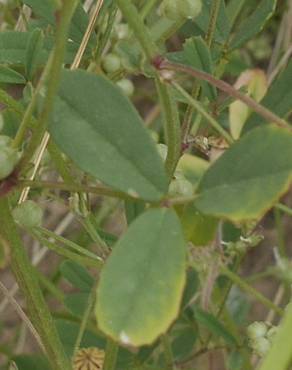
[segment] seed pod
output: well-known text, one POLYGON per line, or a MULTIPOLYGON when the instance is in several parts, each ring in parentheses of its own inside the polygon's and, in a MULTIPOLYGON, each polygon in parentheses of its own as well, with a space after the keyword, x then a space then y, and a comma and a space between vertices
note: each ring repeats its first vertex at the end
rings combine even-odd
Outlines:
POLYGON ((133 95, 134 91, 134 85, 131 80, 127 79, 121 79, 116 83, 124 93, 125 95, 129 96, 129 97, 133 95))
POLYGON ((116 54, 110 53, 103 58, 102 64, 104 69, 107 73, 111 73, 115 72, 119 70, 121 66, 121 62, 120 58, 116 54))
POLYGON ((256 340, 265 336, 268 330, 267 325, 263 322, 259 322, 257 321, 248 326, 247 330, 247 334, 250 339, 255 340, 256 340))
POLYGON ((41 225, 43 214, 42 208, 36 203, 34 201, 28 200, 16 206, 13 211, 13 216, 16 222, 22 226, 26 228, 31 228, 41 226, 41 225))
POLYGON ((172 20, 177 21, 185 19, 192 19, 198 16, 201 11, 202 7, 202 0, 164 0, 161 5, 161 14, 167 18, 172 20))
POLYGON ((16 150, 8 146, 5 146, 1 147, 0 145, 0 180, 2 180, 9 176, 13 171, 16 164, 18 160, 18 154, 16 150))

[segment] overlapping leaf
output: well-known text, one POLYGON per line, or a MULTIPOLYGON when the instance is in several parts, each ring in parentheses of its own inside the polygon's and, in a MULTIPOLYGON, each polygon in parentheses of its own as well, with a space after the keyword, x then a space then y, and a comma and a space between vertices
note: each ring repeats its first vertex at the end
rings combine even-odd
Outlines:
POLYGON ((194 204, 201 212, 215 216, 227 218, 235 222, 252 219, 257 219, 263 215, 279 198, 288 188, 291 180, 292 170, 292 135, 291 131, 271 126, 264 126, 266 127, 254 129, 228 150, 207 170, 200 183, 198 190, 198 197, 194 204))
POLYGON ((54 140, 61 150, 67 155, 83 170, 89 173, 106 184, 116 189, 147 200, 159 200, 167 189, 167 180, 162 163, 154 144, 135 109, 130 102, 115 85, 105 78, 81 71, 66 71, 63 75, 61 86, 56 102, 50 127, 50 131, 54 140))

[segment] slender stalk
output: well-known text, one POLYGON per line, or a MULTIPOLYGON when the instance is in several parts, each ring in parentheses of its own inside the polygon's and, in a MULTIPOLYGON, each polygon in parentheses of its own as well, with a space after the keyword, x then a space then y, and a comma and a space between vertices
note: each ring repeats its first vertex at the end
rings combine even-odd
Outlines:
POLYGON ((76 354, 79 349, 87 324, 90 318, 90 315, 93 309, 95 300, 96 290, 96 284, 94 284, 90 293, 87 301, 87 305, 81 321, 78 334, 75 342, 74 349, 74 354, 76 354))
POLYGON ((144 20, 158 1, 159 0, 147 0, 143 6, 140 13, 142 19, 144 20))
MULTIPOLYGON (((166 161, 166 169, 170 179, 173 174, 181 153, 180 143, 181 139, 180 134, 180 126, 177 109, 176 105, 172 99, 168 87, 163 84, 160 79, 157 72, 154 71, 156 86, 163 109, 165 123, 164 128, 166 140, 168 147, 168 153, 166 161)), ((128 0, 117 0, 117 3, 124 16, 133 30, 144 52, 149 63, 153 61, 158 52, 157 46, 155 44, 148 29, 144 24, 142 19, 135 6, 128 0)))
POLYGON ((233 283, 237 285, 243 290, 244 290, 252 296, 254 297, 265 306, 270 309, 271 309, 276 312, 279 316, 283 316, 284 312, 283 310, 268 299, 247 283, 237 275, 227 268, 227 267, 223 266, 222 268, 221 266, 221 273, 230 279, 233 283))
POLYGON ((164 334, 161 338, 161 342, 163 346, 166 365, 165 369, 168 370, 173 370, 175 369, 174 360, 173 354, 170 341, 168 336, 166 335, 168 334, 164 334))
POLYGON ((0 102, 15 112, 19 115, 23 116, 23 106, 9 95, 7 92, 1 89, 0 90, 0 102))
POLYGON ((58 235, 51 231, 41 227, 36 229, 42 234, 51 239, 49 240, 53 242, 58 242, 62 244, 68 248, 68 249, 72 249, 73 251, 78 253, 82 255, 97 261, 97 262, 102 263, 102 259, 95 254, 88 250, 82 247, 76 243, 63 237, 60 235, 58 235))
POLYGON ((280 127, 290 128, 287 122, 276 115, 271 111, 258 103, 247 95, 242 94, 239 90, 237 90, 232 86, 222 80, 220 80, 205 72, 197 70, 191 67, 176 63, 171 62, 165 59, 158 63, 157 68, 161 70, 172 70, 178 72, 183 72, 188 74, 198 79, 203 80, 208 82, 212 85, 223 91, 236 99, 240 100, 268 121, 276 124, 280 127))
POLYGON ((52 59, 48 74, 50 77, 48 83, 46 96, 44 100, 44 105, 39 117, 39 123, 33 134, 24 154, 19 163, 18 168, 22 170, 29 162, 39 145, 46 130, 48 122, 49 116, 52 110, 55 96, 59 86, 63 61, 64 59, 70 22, 77 4, 77 0, 65 0, 60 17, 60 22, 57 30, 54 50, 52 59))
POLYGON ((18 284, 26 299, 28 311, 30 315, 30 318, 40 337, 44 346, 53 370, 70 370, 70 363, 65 353, 57 331, 53 320, 38 283, 38 280, 31 265, 28 257, 22 244, 18 231, 11 214, 7 198, 0 198, 0 235, 9 248, 11 257, 11 266, 18 284))
POLYGON ((174 82, 172 82, 172 84, 177 91, 184 97, 188 100, 189 104, 195 109, 203 116, 207 119, 214 129, 224 137, 229 144, 233 144, 233 140, 229 133, 225 131, 222 127, 203 107, 198 101, 193 98, 178 84, 174 82))
POLYGON ((119 351, 119 347, 117 343, 112 340, 113 339, 108 338, 107 341, 106 347, 105 360, 103 368, 103 370, 115 370, 118 352, 119 351))
POLYGON ((205 39, 207 44, 209 48, 211 48, 216 27, 219 11, 221 3, 221 0, 213 0, 212 3, 211 9, 210 16, 209 24, 205 39))
POLYGON ((156 46, 151 37, 151 35, 148 29, 144 24, 142 19, 136 8, 131 1, 127 0, 116 0, 117 3, 121 11, 128 22, 130 26, 133 30, 136 38, 138 39, 143 50, 148 60, 151 61, 157 54, 158 50, 156 46))
POLYGON ((28 187, 37 189, 38 188, 57 190, 61 190, 71 192, 82 192, 89 193, 123 199, 130 199, 137 200, 137 199, 125 193, 113 190, 110 188, 100 185, 91 186, 75 184, 70 184, 62 182, 35 181, 25 180, 18 180, 18 188, 23 188, 28 187))
POLYGON ((169 88, 165 85, 161 83, 159 79, 156 79, 156 86, 162 106, 162 109, 164 117, 164 127, 165 137, 168 149, 165 165, 167 173, 171 179, 176 167, 180 157, 181 153, 181 133, 179 119, 176 105, 171 96, 169 88))
MULTIPOLYGON (((221 2, 221 0, 213 0, 211 8, 209 23, 207 32, 205 36, 205 40, 207 45, 210 50, 211 48, 215 31, 221 2)), ((184 144, 186 141, 191 128, 191 123, 194 110, 194 108, 193 107, 189 105, 186 111, 183 123, 183 137, 182 137, 184 144)), ((196 81, 193 86, 192 93, 192 97, 196 100, 197 100, 200 94, 200 86, 196 81)))
POLYGON ((292 216, 292 209, 288 207, 285 205, 279 203, 275 205, 275 208, 287 214, 287 215, 292 216))

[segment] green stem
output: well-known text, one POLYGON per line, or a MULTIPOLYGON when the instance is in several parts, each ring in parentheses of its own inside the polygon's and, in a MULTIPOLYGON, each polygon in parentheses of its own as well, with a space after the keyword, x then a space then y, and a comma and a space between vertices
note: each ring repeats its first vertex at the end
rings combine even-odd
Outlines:
POLYGON ((145 19, 152 9, 156 4, 159 1, 157 0, 147 0, 144 5, 142 9, 141 10, 140 15, 143 20, 145 19))
MULTIPOLYGON (((59 86, 61 75, 61 71, 66 49, 67 39, 71 19, 77 4, 77 0, 67 0, 63 2, 62 11, 59 19, 61 20, 57 29, 55 45, 51 63, 48 74, 49 78, 48 83, 46 96, 44 100, 43 108, 40 114, 37 127, 34 132, 25 152, 19 163, 18 168, 23 169, 29 162, 38 147, 47 127, 49 116, 52 110, 55 96, 59 86)), ((17 142, 20 139, 16 138, 17 142)))
POLYGON ((173 174, 175 170, 181 154, 181 133, 179 119, 176 104, 173 100, 169 89, 166 85, 162 84, 158 78, 156 80, 156 86, 162 106, 164 118, 164 126, 165 137, 168 149, 165 165, 167 173, 171 179, 173 174))
POLYGON ((247 95, 242 94, 241 92, 222 80, 218 79, 207 73, 179 63, 174 63, 165 59, 161 61, 158 67, 159 70, 172 70, 178 72, 183 72, 192 76, 196 78, 207 82, 236 99, 240 100, 268 121, 276 124, 280 127, 291 129, 291 128, 287 122, 276 115, 271 111, 262 105, 258 103, 253 99, 247 95))
POLYGON ((27 306, 31 320, 38 332, 47 353, 48 358, 53 370, 70 370, 70 363, 65 353, 53 320, 38 283, 38 280, 23 246, 16 226, 12 217, 9 205, 7 198, 0 198, 0 235, 10 249, 11 261, 11 266, 18 284, 27 301, 27 306))
POLYGON ((285 213, 290 216, 292 216, 292 209, 288 207, 285 205, 278 203, 276 206, 275 204, 275 208, 285 213))
POLYGON ((117 343, 112 340, 113 339, 108 338, 107 341, 106 347, 105 360, 103 368, 103 370, 115 370, 118 352, 119 351, 119 347, 117 343))
POLYGON ((151 37, 151 35, 148 29, 144 24, 141 16, 138 12, 136 8, 131 1, 127 0, 116 0, 117 3, 123 15, 128 22, 130 26, 133 30, 136 38, 138 39, 143 50, 149 62, 158 54, 158 50, 156 46, 151 37))
MULTIPOLYGON (((168 153, 166 161, 166 169, 170 178, 172 177, 181 153, 181 148, 180 124, 176 105, 172 99, 169 88, 162 83, 157 71, 154 70, 156 86, 163 109, 165 123, 164 127, 167 145, 168 145, 168 153)), ((154 42, 148 29, 144 24, 142 19, 135 6, 128 0, 117 0, 117 3, 127 21, 137 37, 149 63, 158 55, 158 49, 154 42)))
POLYGON ((81 344, 84 333, 90 317, 90 315, 93 309, 95 300, 96 290, 96 284, 94 284, 87 301, 87 305, 84 313, 83 314, 82 320, 80 325, 79 330, 76 341, 75 340, 74 350, 74 354, 76 354, 81 344))
POLYGON ((161 338, 161 342, 163 346, 166 365, 165 369, 168 370, 173 370, 175 369, 174 364, 174 359, 170 341, 168 336, 166 335, 168 334, 164 334, 161 338))
POLYGON ((277 306, 272 302, 247 283, 237 275, 227 268, 228 267, 223 266, 221 268, 221 273, 230 279, 233 283, 237 285, 243 290, 250 294, 251 296, 255 298, 265 306, 274 311, 280 316, 283 316, 284 312, 281 308, 277 306))
POLYGON ((61 176, 65 183, 74 184, 74 179, 72 175, 71 175, 68 167, 69 167, 61 152, 54 142, 50 141, 48 144, 48 151, 53 162, 58 172, 61 176))
POLYGON ((174 82, 172 82, 172 84, 177 91, 184 97, 188 100, 189 104, 195 108, 199 113, 207 119, 214 129, 224 137, 229 144, 233 144, 233 140, 229 133, 225 131, 219 123, 203 108, 202 104, 201 104, 193 98, 178 84, 174 82))
POLYGON ((6 106, 10 109, 17 113, 18 115, 22 116, 23 114, 23 106, 9 95, 4 90, 0 89, 0 102, 6 106))
POLYGON ((220 7, 221 3, 221 0, 213 0, 211 9, 210 16, 209 24, 205 39, 206 39, 206 42, 209 48, 211 48, 215 31, 218 17, 220 7))
POLYGON ((41 188, 44 189, 60 190, 77 193, 78 192, 82 192, 89 193, 116 198, 124 199, 128 199, 139 200, 126 194, 101 185, 91 186, 75 184, 70 184, 63 182, 56 182, 38 181, 22 180, 18 180, 18 187, 21 188, 29 187, 33 189, 41 188))
POLYGON ((51 241, 55 242, 57 241, 65 246, 69 249, 71 249, 75 252, 82 255, 94 260, 98 263, 98 261, 101 265, 102 261, 97 255, 96 255, 90 251, 82 247, 76 243, 63 237, 60 235, 58 235, 51 231, 41 227, 37 229, 41 234, 42 234, 49 238, 50 238, 51 241))

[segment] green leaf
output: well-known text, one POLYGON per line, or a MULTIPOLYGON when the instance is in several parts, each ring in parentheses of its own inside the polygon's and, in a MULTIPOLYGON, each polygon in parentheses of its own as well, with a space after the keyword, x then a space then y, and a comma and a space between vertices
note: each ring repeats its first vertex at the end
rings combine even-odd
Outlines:
POLYGON ((227 218, 235 222, 253 219, 259 219, 280 197, 288 188, 291 180, 292 166, 292 133, 290 131, 269 125, 262 128, 258 128, 253 130, 236 143, 219 158, 207 171, 203 177, 198 188, 198 197, 195 202, 196 207, 203 213, 219 217, 227 218))
POLYGON ((30 7, 35 15, 44 19, 50 24, 54 25, 55 23, 54 10, 53 1, 49 0, 22 0, 23 3, 30 7))
POLYGON ((19 73, 15 71, 14 70, 4 66, 0 66, 0 83, 17 84, 25 84, 26 82, 25 78, 19 73))
MULTIPOLYGON (((285 118, 292 110, 292 91, 291 87, 292 81, 292 62, 291 60, 286 68, 272 84, 269 88, 267 93, 260 103, 264 106, 272 111, 281 118, 285 118)), ((243 131, 245 132, 261 125, 265 123, 265 119, 253 112, 245 124, 243 131)))
MULTIPOLYGON (((61 319, 57 319, 56 322, 57 329, 63 345, 66 353, 70 358, 73 354, 73 351, 79 331, 80 327, 80 323, 78 323, 61 319)), ((85 330, 80 346, 81 348, 96 347, 103 349, 105 346, 105 339, 101 337, 96 335, 96 333, 90 330, 85 330)), ((32 366, 29 370, 36 370, 32 366)))
MULTIPOLYGON (((0 63, 6 64, 25 65, 27 56, 26 57, 26 52, 29 41, 31 36, 31 32, 6 31, 2 31, 0 34, 0 63)), ((51 37, 46 37, 44 40, 44 46, 40 54, 38 62, 41 65, 46 63, 48 59, 50 50, 52 49, 55 40, 51 37)), ((77 44, 72 42, 68 42, 65 63, 71 63, 77 50, 78 46, 77 44)))
POLYGON ((207 216, 198 211, 194 204, 190 203, 183 206, 176 207, 176 210, 179 216, 183 229, 186 240, 191 241, 194 245, 199 246, 204 246, 210 243, 215 237, 218 221, 215 217, 207 216))
POLYGON ((276 8, 277 0, 262 0, 257 7, 253 13, 243 21, 239 28, 232 40, 230 47, 233 49, 238 48, 244 44, 247 41, 253 37, 262 30, 264 26, 267 21, 273 14, 276 8))
MULTIPOLYGON (((206 43, 200 36, 187 39, 184 45, 182 52, 169 53, 168 55, 169 59, 187 65, 191 66, 199 70, 212 74, 213 72, 212 62, 210 52, 206 43)), ((217 96, 215 88, 204 81, 199 82, 202 87, 204 93, 210 100, 214 100, 217 96)))
POLYGON ((44 356, 40 355, 19 355, 13 358, 18 370, 50 370, 50 368, 49 364, 47 360, 44 356))
POLYGON ((43 38, 42 31, 39 29, 35 29, 30 35, 29 39, 28 40, 26 51, 25 65, 26 75, 29 81, 30 80, 31 80, 34 71, 39 62, 40 57, 43 46, 43 38))
POLYGON ((130 226, 127 232, 117 244, 102 271, 97 293, 96 315, 100 329, 117 341, 134 346, 139 346, 152 343, 158 336, 166 331, 179 312, 179 308, 185 282, 186 256, 186 246, 178 219, 173 211, 168 209, 151 209, 137 218, 130 226))
POLYGON ((94 281, 93 277, 89 274, 85 268, 75 262, 67 260, 67 261, 63 262, 60 267, 60 271, 63 277, 75 287, 79 289, 83 292, 89 292, 92 288, 94 281))
POLYGON ((225 340, 226 343, 232 346, 236 346, 237 344, 236 338, 231 334, 215 316, 203 310, 196 306, 193 309, 196 320, 203 326, 207 328, 210 332, 216 336, 221 337, 225 340))
MULTIPOLYGON (((230 32, 230 26, 228 18, 226 14, 225 4, 224 1, 221 1, 219 12, 216 25, 214 37, 215 41, 222 43, 226 42, 230 32)), ((210 16, 210 12, 213 0, 205 0, 201 3, 203 3, 203 7, 201 12, 199 16, 194 21, 199 28, 206 34, 208 28, 210 16)))
POLYGON ((71 293, 66 295, 64 301, 65 306, 71 311, 74 315, 82 317, 88 304, 89 294, 90 293, 84 292, 80 293, 71 293))
POLYGON ((57 97, 50 127, 50 131, 54 140, 61 150, 77 164, 80 168, 113 188, 147 200, 159 200, 167 190, 167 180, 162 161, 155 147, 154 143, 137 112, 130 102, 115 85, 105 78, 81 71, 66 71, 63 75, 60 91, 57 97))

